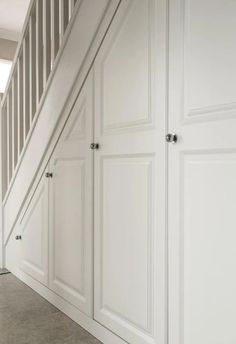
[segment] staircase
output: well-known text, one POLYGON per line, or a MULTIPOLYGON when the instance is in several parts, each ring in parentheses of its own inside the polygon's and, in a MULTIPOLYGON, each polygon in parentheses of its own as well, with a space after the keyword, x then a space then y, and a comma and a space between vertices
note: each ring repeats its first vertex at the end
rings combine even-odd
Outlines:
POLYGON ((66 33, 69 28, 73 14, 75 13, 80 1, 74 0, 32 0, 25 23, 21 39, 19 43, 6 91, 1 102, 2 112, 2 135, 3 173, 2 177, 3 193, 3 200, 11 187, 23 156, 39 113, 41 105, 51 78, 56 68, 58 57, 60 55, 66 33))

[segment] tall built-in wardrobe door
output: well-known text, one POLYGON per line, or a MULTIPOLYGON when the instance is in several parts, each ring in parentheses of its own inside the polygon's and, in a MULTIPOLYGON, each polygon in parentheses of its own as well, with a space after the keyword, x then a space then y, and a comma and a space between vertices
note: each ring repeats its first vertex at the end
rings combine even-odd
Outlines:
POLYGON ((170 14, 170 49, 169 64, 170 68, 169 79, 170 94, 169 99, 169 129, 178 135, 178 143, 169 145, 168 180, 169 184, 168 205, 169 279, 169 344, 236 344, 236 245, 236 137, 235 133, 236 121, 236 1, 228 0, 169 0, 170 14))
POLYGON ((46 285, 48 284, 48 180, 43 176, 20 222, 22 241, 22 248, 21 269, 35 279, 46 285))
POLYGON ((93 258, 92 249, 93 245, 92 238, 93 203, 92 199, 93 191, 93 153, 90 147, 93 131, 93 76, 91 72, 73 108, 65 128, 60 138, 50 162, 52 177, 50 187, 50 288, 85 313, 91 316, 92 308, 92 273, 93 269, 92 256, 93 258))
POLYGON ((165 155, 165 20, 166 16, 165 7, 166 1, 146 0, 122 1, 95 62, 95 142, 99 144, 99 149, 95 151, 95 217, 94 221, 95 241, 95 319, 128 342, 133 344, 164 343, 165 315, 165 272, 165 155))

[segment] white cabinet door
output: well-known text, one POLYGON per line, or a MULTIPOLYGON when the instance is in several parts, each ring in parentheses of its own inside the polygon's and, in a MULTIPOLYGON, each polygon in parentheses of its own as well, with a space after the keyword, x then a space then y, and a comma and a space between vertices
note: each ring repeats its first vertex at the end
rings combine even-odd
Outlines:
POLYGON ((71 114, 50 161, 50 171, 53 175, 50 181, 50 288, 85 313, 91 316, 92 308, 92 276, 93 268, 92 257, 93 237, 92 233, 93 215, 93 151, 89 149, 93 134, 93 75, 91 72, 74 106, 71 114))
POLYGON ((95 319, 130 343, 138 344, 151 343, 164 343, 165 316, 165 169, 165 65, 165 35, 166 1, 146 0, 122 1, 122 2, 95 62, 95 140, 101 146, 95 153, 95 312, 95 319))
POLYGON ((236 215, 236 99, 236 2, 231 0, 170 0, 170 109, 169 131, 178 133, 179 139, 177 143, 169 146, 169 303, 170 312, 169 323, 170 328, 169 337, 169 344, 236 344, 236 274, 236 215))
POLYGON ((26 210, 20 223, 19 233, 22 235, 22 253, 21 266, 22 270, 40 282, 46 285, 48 284, 48 179, 43 176, 26 210))

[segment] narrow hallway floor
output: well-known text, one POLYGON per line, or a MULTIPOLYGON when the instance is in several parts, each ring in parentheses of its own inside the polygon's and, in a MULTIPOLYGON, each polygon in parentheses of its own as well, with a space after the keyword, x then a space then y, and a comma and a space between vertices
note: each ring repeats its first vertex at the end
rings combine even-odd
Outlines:
POLYGON ((0 276, 0 344, 102 344, 100 342, 81 327, 22 282, 11 274, 4 274, 0 276))

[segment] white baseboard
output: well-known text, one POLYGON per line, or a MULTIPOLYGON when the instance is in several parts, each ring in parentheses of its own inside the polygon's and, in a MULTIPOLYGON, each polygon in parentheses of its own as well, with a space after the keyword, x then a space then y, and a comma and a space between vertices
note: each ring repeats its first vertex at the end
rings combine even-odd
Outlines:
POLYGON ((91 334, 103 343, 106 344, 127 344, 127 342, 123 340, 119 337, 114 334, 94 320, 81 312, 74 306, 46 287, 19 269, 15 268, 7 267, 14 275, 40 295, 52 304, 91 334))

